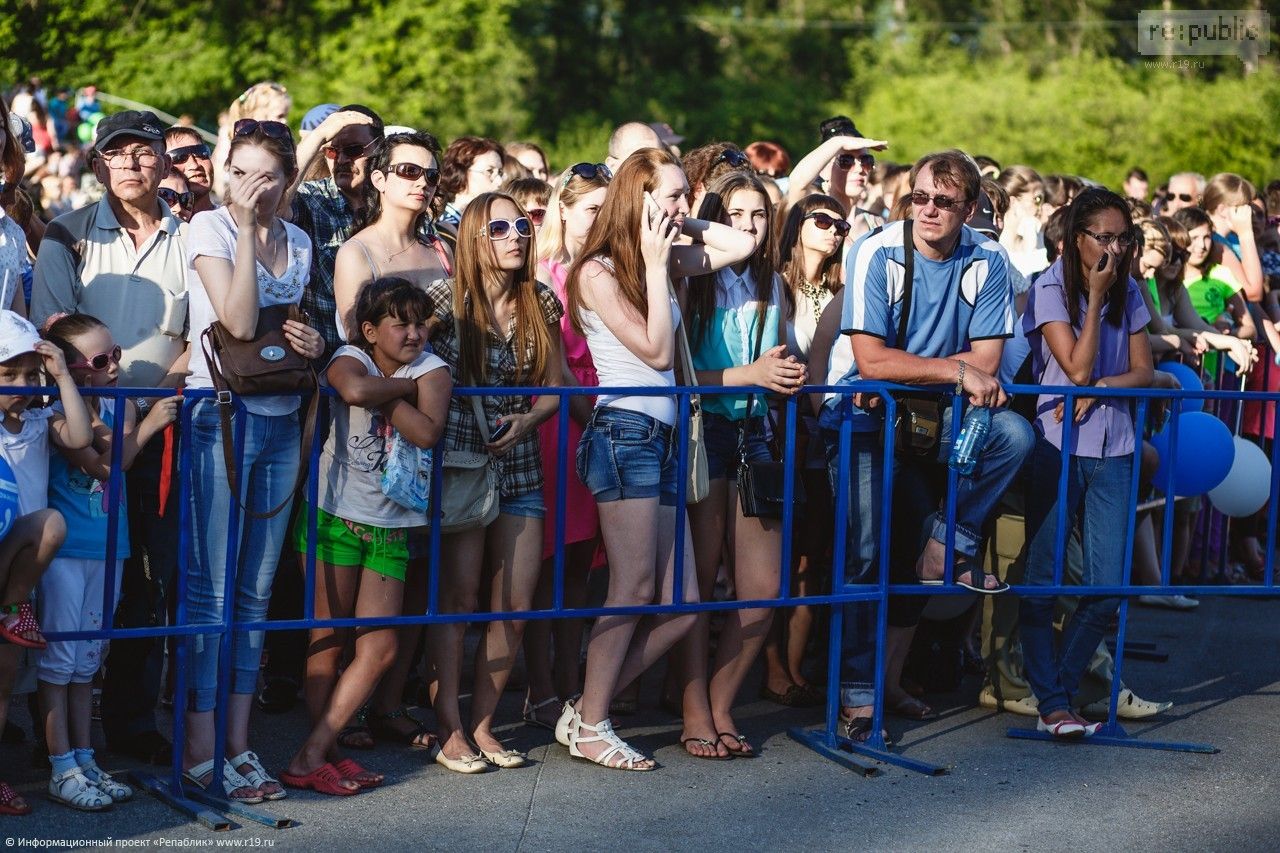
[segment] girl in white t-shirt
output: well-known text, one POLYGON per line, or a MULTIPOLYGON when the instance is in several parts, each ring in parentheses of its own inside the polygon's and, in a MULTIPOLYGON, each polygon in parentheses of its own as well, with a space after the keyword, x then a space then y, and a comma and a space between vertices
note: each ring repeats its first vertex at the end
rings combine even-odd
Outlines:
MULTIPOLYGON (((381 488, 390 445, 395 434, 421 448, 434 447, 444 428, 453 383, 444 361, 424 351, 431 308, 429 297, 405 278, 382 277, 364 286, 356 301, 354 318, 361 336, 358 345, 339 348, 329 366, 325 377, 339 398, 332 406, 332 426, 320 460, 315 551, 316 562, 315 613, 317 619, 378 618, 400 616, 409 554, 407 541, 409 529, 423 524, 423 513, 394 502, 381 488)), ((338 669, 351 632, 348 628, 312 628, 306 674, 307 700, 315 721, 310 735, 281 776, 286 785, 333 795, 348 795, 380 784, 384 778, 337 752, 337 736, 369 696, 396 656, 397 632, 391 625, 355 631, 354 658, 338 676, 338 669)), ((295 526, 295 541, 305 570, 311 513, 304 507, 295 526)))

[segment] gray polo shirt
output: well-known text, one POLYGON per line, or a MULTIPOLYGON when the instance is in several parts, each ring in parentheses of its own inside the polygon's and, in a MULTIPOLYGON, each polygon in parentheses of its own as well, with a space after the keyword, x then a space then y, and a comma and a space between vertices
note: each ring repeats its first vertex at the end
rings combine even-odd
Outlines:
POLYGON ((161 227, 138 248, 105 200, 54 219, 48 226, 35 266, 30 317, 41 328, 48 316, 60 312, 91 314, 105 323, 122 351, 120 385, 155 388, 184 349, 187 318, 187 269, 184 225, 163 204, 161 227))

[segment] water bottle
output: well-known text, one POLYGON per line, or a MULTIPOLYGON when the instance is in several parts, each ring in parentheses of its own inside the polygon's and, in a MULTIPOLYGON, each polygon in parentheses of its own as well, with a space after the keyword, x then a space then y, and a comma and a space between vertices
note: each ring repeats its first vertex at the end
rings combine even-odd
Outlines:
POLYGON ((972 406, 965 417, 958 437, 953 447, 949 461, 950 467, 956 470, 958 474, 965 476, 971 475, 982 452, 991 427, 992 415, 990 407, 972 406))

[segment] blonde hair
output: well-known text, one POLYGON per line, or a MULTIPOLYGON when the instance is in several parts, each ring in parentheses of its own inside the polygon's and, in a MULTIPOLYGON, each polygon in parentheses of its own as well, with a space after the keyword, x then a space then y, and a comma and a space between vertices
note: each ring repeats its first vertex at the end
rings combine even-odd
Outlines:
POLYGON ((1002 170, 997 177, 996 180, 1005 191, 1011 199, 1022 194, 1035 184, 1040 184, 1043 191, 1045 183, 1041 175, 1029 166, 1021 165, 1012 165, 1002 170))
POLYGON ((1235 206, 1251 204, 1256 196, 1255 188, 1250 182, 1237 174, 1224 172, 1215 175, 1207 181, 1203 189, 1201 206, 1207 213, 1212 214, 1221 206, 1235 206))
POLYGON ((258 113, 277 99, 283 98, 292 107, 292 99, 287 90, 283 85, 274 82, 266 81, 252 85, 233 101, 228 110, 229 123, 233 125, 237 121, 244 118, 262 118, 258 113))
POLYGON ((1159 252, 1165 257, 1169 258, 1171 240, 1169 232, 1163 223, 1153 218, 1145 217, 1136 220, 1135 224, 1141 233, 1143 247, 1147 249, 1153 249, 1159 252))
POLYGON ((598 189, 609 187, 609 180, 600 170, 590 179, 571 173, 571 167, 566 169, 556 178, 547 206, 547 216, 538 237, 538 257, 540 261, 558 258, 565 250, 563 219, 560 214, 561 204, 569 208, 573 207, 585 196, 598 189))

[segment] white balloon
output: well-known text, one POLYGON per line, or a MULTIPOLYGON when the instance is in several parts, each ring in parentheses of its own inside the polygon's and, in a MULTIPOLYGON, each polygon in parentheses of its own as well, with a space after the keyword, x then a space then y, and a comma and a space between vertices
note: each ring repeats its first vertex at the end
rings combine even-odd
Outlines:
POLYGON ((1236 453, 1232 466, 1226 478, 1216 487, 1208 492, 1211 503, 1219 512, 1232 517, 1242 517, 1254 514, 1264 506, 1270 494, 1272 475, 1271 464, 1263 450, 1258 445, 1238 435, 1234 440, 1236 453))

